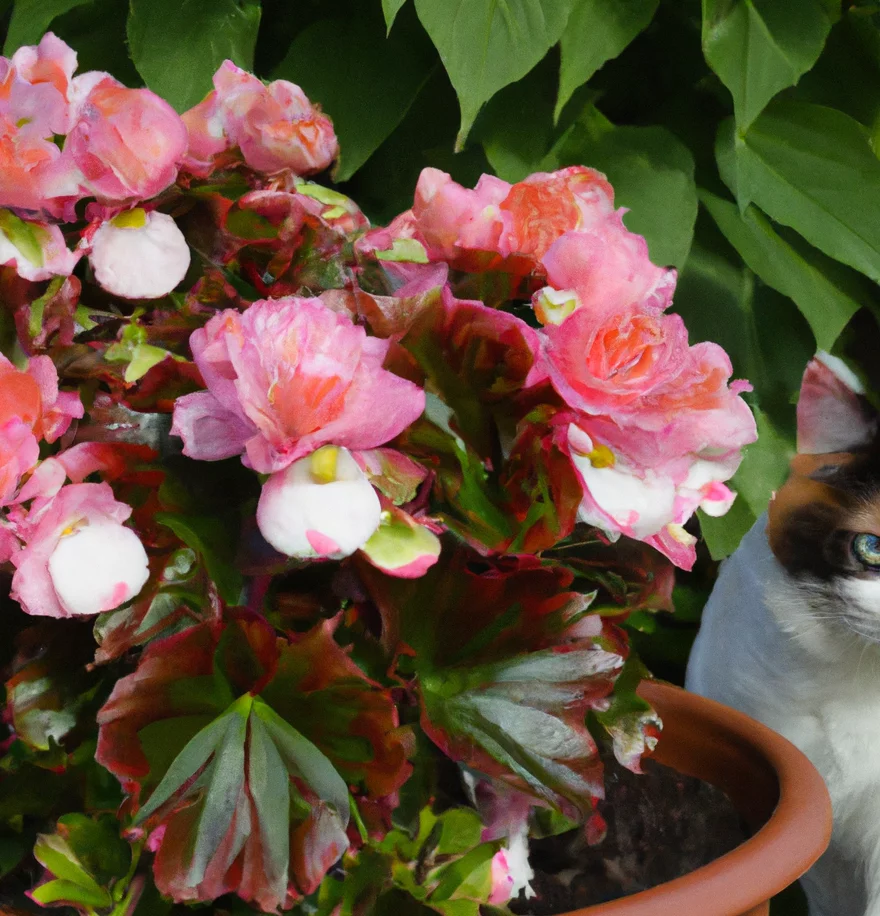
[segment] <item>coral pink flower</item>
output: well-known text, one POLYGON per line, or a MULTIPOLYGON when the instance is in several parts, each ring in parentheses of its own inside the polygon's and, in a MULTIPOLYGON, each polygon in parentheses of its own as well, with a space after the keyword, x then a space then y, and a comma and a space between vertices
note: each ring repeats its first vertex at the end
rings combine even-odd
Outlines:
POLYGON ((595 224, 589 231, 573 231, 562 234, 548 249, 541 259, 550 286, 558 290, 573 290, 577 294, 578 306, 592 311, 617 312, 636 303, 648 308, 664 309, 669 305, 676 281, 676 272, 655 266, 650 260, 647 245, 643 237, 627 231, 618 213, 613 213, 595 224))
POLYGON ((214 157, 233 147, 238 147, 247 165, 257 171, 268 173, 289 170, 298 175, 307 175, 324 170, 338 156, 338 145, 331 121, 314 106, 299 87, 285 80, 278 80, 267 85, 228 60, 223 63, 214 76, 214 90, 200 103, 182 116, 190 134, 186 169, 198 175, 209 175, 214 166, 214 157))
POLYGON ((667 385, 682 372, 688 357, 687 332, 680 316, 658 314, 651 310, 639 308, 610 313, 581 307, 558 325, 551 324, 545 327, 549 373, 554 387, 570 406, 590 414, 602 414, 614 417, 632 410, 642 411, 644 398, 657 388, 667 385))
POLYGON ((257 301, 243 314, 226 309, 191 336, 192 353, 209 390, 180 397, 175 404, 172 432, 184 439, 184 453, 199 460, 216 460, 246 452, 246 463, 261 473, 277 472, 326 443, 353 449, 369 449, 386 443, 413 422, 424 410, 425 394, 418 386, 382 368, 390 342, 370 337, 347 316, 329 310, 320 299, 292 298, 257 301))
POLYGON ((51 216, 61 216, 65 203, 59 199, 64 193, 77 194, 78 190, 74 175, 65 180, 66 169, 61 161, 61 151, 54 141, 54 136, 65 134, 70 126, 69 91, 77 55, 63 42, 50 33, 43 37, 39 45, 19 48, 11 60, 0 57, 0 206, 45 212, 51 216))
POLYGON ((122 524, 131 514, 131 508, 115 499, 109 485, 103 484, 72 484, 64 487, 50 500, 36 500, 19 532, 26 545, 10 557, 16 570, 13 577, 11 594, 28 614, 61 617, 97 614, 117 607, 136 595, 148 579, 147 555, 136 533, 122 524))
POLYGON ((19 419, 28 426, 37 438, 53 442, 67 430, 72 419, 83 417, 83 406, 75 392, 59 392, 57 370, 48 356, 38 356, 30 359, 26 370, 19 370, 0 353, 0 426, 12 419, 19 419))
POLYGON ((418 181, 412 213, 417 234, 424 243, 432 260, 446 260, 454 267, 465 270, 506 270, 526 274, 536 269, 541 258, 562 234, 575 229, 589 230, 611 218, 619 219, 613 208, 613 190, 600 173, 582 166, 575 166, 552 173, 537 173, 514 185, 484 174, 473 190, 461 187, 447 174, 436 169, 424 169, 418 181))
POLYGON ((87 74, 76 79, 89 81, 80 88, 88 88, 88 92, 76 105, 75 122, 65 141, 64 157, 78 168, 91 192, 105 204, 153 197, 174 182, 187 145, 187 131, 179 115, 163 100, 147 89, 129 89, 108 75, 87 74))

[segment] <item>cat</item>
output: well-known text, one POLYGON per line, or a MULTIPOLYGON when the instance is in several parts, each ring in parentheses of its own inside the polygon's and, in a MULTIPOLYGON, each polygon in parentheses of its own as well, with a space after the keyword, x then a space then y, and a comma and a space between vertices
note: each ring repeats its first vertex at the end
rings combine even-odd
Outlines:
POLYGON ((820 352, 805 369, 797 408, 798 448, 789 477, 733 555, 725 561, 706 607, 687 669, 686 688, 743 711, 783 735, 803 751, 821 773, 831 794, 834 822, 832 840, 827 852, 802 880, 812 916, 880 916, 880 440, 877 416, 853 372, 839 359, 820 352))

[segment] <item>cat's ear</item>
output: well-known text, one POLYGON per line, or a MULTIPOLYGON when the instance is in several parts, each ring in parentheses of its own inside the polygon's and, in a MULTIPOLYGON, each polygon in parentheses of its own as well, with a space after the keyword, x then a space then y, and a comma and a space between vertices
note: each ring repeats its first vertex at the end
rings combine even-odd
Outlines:
POLYGON ((799 454, 821 454, 833 452, 848 452, 871 443, 877 434, 878 416, 864 396, 864 389, 857 377, 841 359, 821 351, 808 364, 803 377, 797 408, 797 445, 799 454))

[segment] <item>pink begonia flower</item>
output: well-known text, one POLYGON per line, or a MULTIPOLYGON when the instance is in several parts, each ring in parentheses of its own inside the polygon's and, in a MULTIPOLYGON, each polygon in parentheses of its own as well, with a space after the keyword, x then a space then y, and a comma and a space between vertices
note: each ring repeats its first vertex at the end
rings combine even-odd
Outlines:
POLYGON ((13 417, 0 424, 0 507, 9 503, 15 495, 22 476, 35 466, 39 458, 39 446, 30 426, 17 417, 13 417))
POLYGON ((129 89, 108 75, 85 74, 76 80, 86 81, 78 88, 89 92, 75 104, 75 121, 65 141, 63 153, 65 160, 75 165, 91 193, 102 203, 115 203, 152 198, 174 182, 188 143, 186 127, 180 117, 169 104, 147 89, 129 89))
POLYGON ((643 410, 644 398, 657 388, 668 384, 680 374, 688 356, 687 331, 680 316, 659 314, 652 310, 639 308, 610 312, 586 307, 577 309, 560 324, 545 325, 548 370, 554 387, 569 406, 587 413, 613 416, 643 410))
POLYGON ((425 394, 418 386, 382 368, 390 342, 369 336, 347 316, 330 310, 320 299, 290 297, 255 302, 243 315, 231 309, 219 313, 189 338, 194 358, 209 390, 179 397, 175 404, 172 431, 184 440, 184 454, 199 460, 215 460, 246 453, 245 463, 263 474, 282 470, 326 443, 353 449, 370 449, 386 443, 418 418, 424 410, 425 394))
POLYGON ((67 133, 70 126, 69 88, 76 65, 76 53, 53 34, 47 32, 38 46, 21 47, 11 59, 0 58, 0 206, 43 212, 52 217, 60 216, 65 208, 62 196, 66 194, 76 196, 79 190, 75 178, 66 176, 67 169, 61 160, 62 154, 53 137, 67 133))
POLYGON ((201 102, 183 115, 190 137, 185 169, 196 175, 206 176, 213 170, 215 157, 236 146, 249 167, 267 174, 288 169, 298 175, 312 174, 326 169, 339 153, 338 143, 330 119, 311 103, 299 86, 284 80, 277 80, 267 85, 227 59, 213 77, 215 89, 201 102))
POLYGON ((362 548, 380 525, 381 507, 377 494, 364 473, 347 450, 329 444, 294 462, 286 468, 271 475, 263 486, 256 514, 258 527, 268 543, 281 553, 292 557, 341 559, 362 548))
POLYGON ((7 213, 0 215, 0 265, 13 267, 18 275, 30 281, 41 281, 56 276, 70 276, 81 254, 67 248, 61 229, 56 225, 39 222, 23 221, 7 213))
POLYGON ((501 906, 521 895, 529 899, 536 895, 530 884, 535 875, 528 858, 528 835, 526 829, 511 835, 508 839, 506 846, 499 850, 492 859, 491 868, 491 887, 488 903, 501 906))
POLYGON ((91 238, 89 259, 97 281, 107 291, 126 299, 147 299, 158 298, 170 292, 183 280, 190 263, 190 249, 183 234, 171 216, 163 213, 135 208, 121 213, 115 217, 100 224, 91 238))
POLYGON ((489 175, 483 175, 473 190, 461 187, 447 174, 436 169, 424 169, 417 184, 412 214, 416 237, 425 244, 430 260, 445 260, 454 268, 465 270, 506 270, 524 275, 536 270, 542 257, 560 236, 572 230, 591 230, 609 220, 620 220, 613 206, 613 190, 600 172, 581 166, 573 166, 553 173, 537 173, 513 185, 489 175))
POLYGON ((676 282, 676 271, 655 266, 650 260, 645 238, 627 231, 618 213, 612 213, 595 224, 589 231, 566 232, 553 243, 541 259, 550 287, 559 290, 573 290, 576 294, 576 307, 607 314, 637 304, 646 309, 655 308, 663 311, 669 304, 676 282))
POLYGON ((57 371, 49 356, 31 357, 25 370, 19 370, 5 357, 0 353, 0 427, 14 419, 22 422, 28 427, 37 440, 43 439, 52 443, 67 430, 72 420, 83 416, 85 410, 76 392, 59 392, 57 371))
POLYGON ((13 577, 11 595, 28 614, 43 616, 64 617, 96 614, 116 608, 136 595, 147 581, 149 573, 147 555, 136 533, 122 524, 131 514, 131 508, 115 499, 109 485, 102 484, 73 484, 63 487, 53 499, 34 501, 22 532, 25 547, 11 555, 16 571, 13 577))

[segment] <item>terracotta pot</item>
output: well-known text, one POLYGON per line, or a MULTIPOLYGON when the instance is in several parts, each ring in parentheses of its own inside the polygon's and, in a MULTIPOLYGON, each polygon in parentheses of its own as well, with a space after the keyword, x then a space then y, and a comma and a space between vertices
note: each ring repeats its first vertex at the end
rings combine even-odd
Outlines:
POLYGON ((790 742, 740 712, 676 687, 645 681, 638 692, 656 708, 663 720, 665 730, 652 759, 723 789, 755 834, 733 851, 687 875, 625 898, 568 913, 563 916, 768 916, 770 898, 794 882, 816 861, 829 843, 831 831, 831 804, 825 785, 812 764, 790 742))

